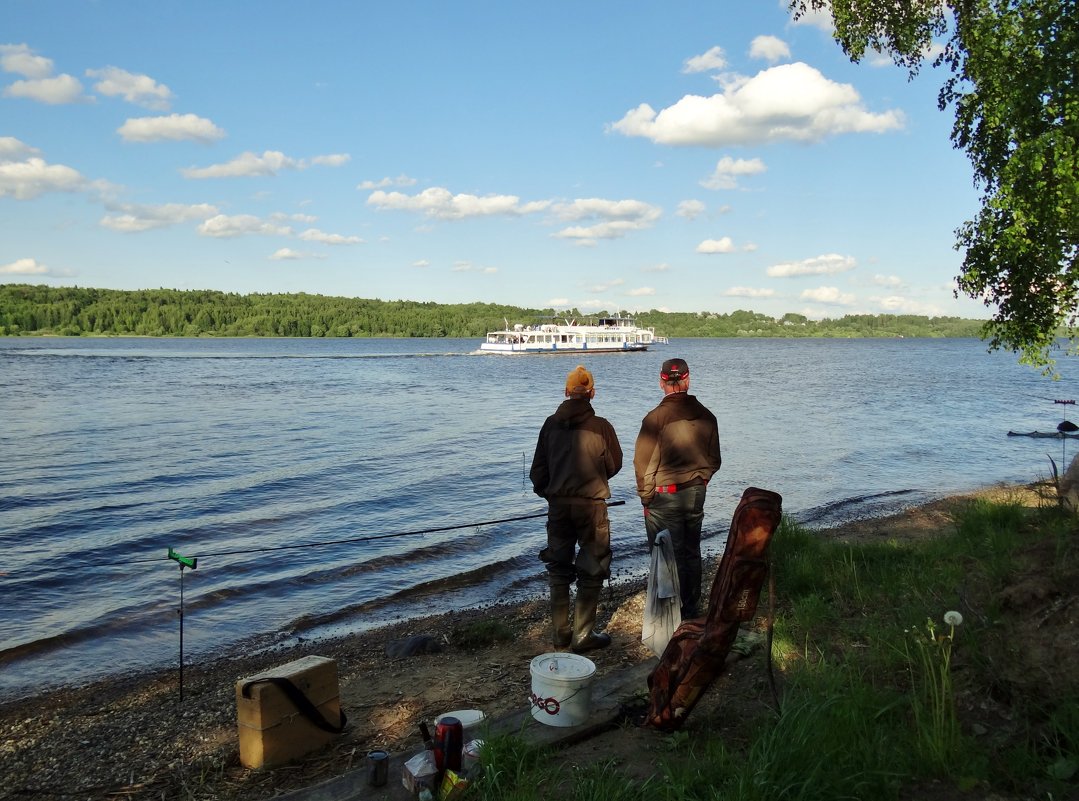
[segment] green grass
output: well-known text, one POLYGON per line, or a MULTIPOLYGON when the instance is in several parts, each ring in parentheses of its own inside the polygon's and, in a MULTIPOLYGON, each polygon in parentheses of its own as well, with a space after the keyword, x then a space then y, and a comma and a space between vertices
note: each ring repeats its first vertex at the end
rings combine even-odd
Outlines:
POLYGON ((1076 520, 1051 507, 1032 510, 1015 503, 976 502, 965 506, 948 530, 918 541, 844 545, 784 520, 771 546, 778 595, 773 657, 783 684, 781 709, 740 725, 738 737, 679 732, 666 738, 668 746, 654 754, 656 773, 648 782, 631 781, 613 761, 577 768, 567 759, 545 757, 513 736, 490 738, 485 754, 485 774, 469 790, 470 798, 526 800, 552 798, 586 801, 695 801, 699 799, 744 799, 748 801, 823 801, 912 797, 931 783, 954 788, 956 796, 977 787, 985 794, 1019 792, 1024 798, 1053 799, 1075 797, 1079 788, 1079 698, 1060 698, 1040 707, 1012 698, 1014 732, 1005 740, 964 724, 957 700, 987 698, 997 679, 994 671, 1008 650, 993 600, 1029 543, 1047 538, 1055 544, 1058 561, 1076 559, 1076 520), (942 618, 949 609, 963 612, 962 625, 948 626, 942 618))

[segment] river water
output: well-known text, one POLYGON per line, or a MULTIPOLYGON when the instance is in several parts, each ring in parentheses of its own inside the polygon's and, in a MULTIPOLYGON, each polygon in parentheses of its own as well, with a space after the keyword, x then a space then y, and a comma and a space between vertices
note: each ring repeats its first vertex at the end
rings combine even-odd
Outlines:
POLYGON ((531 493, 527 472, 539 427, 562 399, 565 374, 580 361, 596 374, 596 412, 612 421, 624 449, 626 468, 612 480, 612 530, 615 579, 644 574, 648 562, 631 461, 639 420, 659 400, 658 369, 662 359, 679 354, 691 364, 691 391, 717 414, 724 466, 708 489, 706 552, 721 551, 730 516, 744 488, 757 485, 781 493, 786 513, 811 526, 826 526, 1001 482, 1023 483, 1046 478, 1076 442, 1007 436, 1007 431, 1052 431, 1074 406, 1053 403, 1079 395, 1073 363, 1062 359, 1057 383, 974 340, 683 340, 643 353, 576 356, 480 356, 473 340, 171 339, 0 339, 0 699, 125 671, 165 667, 177 661, 180 595, 183 590, 185 660, 192 661, 299 637, 314 638, 364 630, 392 620, 545 592, 544 574, 536 556, 544 541, 543 501, 531 493), (199 560, 193 571, 168 558, 169 549, 199 560))

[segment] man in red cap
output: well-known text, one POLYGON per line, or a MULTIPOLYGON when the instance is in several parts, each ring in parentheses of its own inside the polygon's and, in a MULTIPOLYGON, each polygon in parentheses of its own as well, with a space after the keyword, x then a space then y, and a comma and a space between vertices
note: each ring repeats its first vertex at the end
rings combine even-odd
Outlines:
POLYGON ((681 596, 681 615, 684 620, 700 615, 702 568, 700 545, 707 483, 721 465, 720 444, 716 416, 689 393, 689 368, 684 359, 667 359, 662 365, 659 384, 665 395, 660 404, 645 416, 635 445, 634 466, 638 494, 644 507, 646 531, 650 549, 654 547, 657 534, 664 530, 669 530, 676 559, 681 596))
POLYGON ((548 501, 547 546, 539 555, 548 570, 554 647, 579 653, 609 646, 610 635, 593 630, 603 581, 608 578, 611 559, 610 532, 606 501, 610 496, 609 479, 621 470, 623 455, 613 427, 607 420, 596 415, 590 403, 595 393, 593 375, 580 364, 567 377, 565 392, 566 399, 544 423, 541 429, 530 473, 534 491, 548 501), (570 585, 576 579, 577 589, 573 627, 569 619, 570 585))

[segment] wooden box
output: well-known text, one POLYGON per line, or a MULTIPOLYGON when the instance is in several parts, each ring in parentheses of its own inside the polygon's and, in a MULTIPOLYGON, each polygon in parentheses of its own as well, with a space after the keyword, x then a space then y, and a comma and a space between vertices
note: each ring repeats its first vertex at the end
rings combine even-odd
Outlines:
POLYGON ((335 734, 320 727, 306 717, 278 684, 259 680, 273 677, 287 679, 300 691, 331 725, 337 726, 342 722, 336 664, 335 660, 318 656, 308 656, 264 672, 236 681, 236 695, 240 761, 247 768, 271 767, 287 763, 324 746, 334 738, 335 734), (245 695, 243 688, 250 684, 245 695))

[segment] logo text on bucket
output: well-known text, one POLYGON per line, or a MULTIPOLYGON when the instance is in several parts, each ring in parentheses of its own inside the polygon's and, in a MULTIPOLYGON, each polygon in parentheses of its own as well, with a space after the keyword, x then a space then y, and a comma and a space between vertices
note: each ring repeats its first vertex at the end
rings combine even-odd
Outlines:
POLYGON ((559 713, 561 706, 559 701, 553 697, 541 698, 533 691, 530 695, 531 704, 551 715, 556 715, 559 713))

